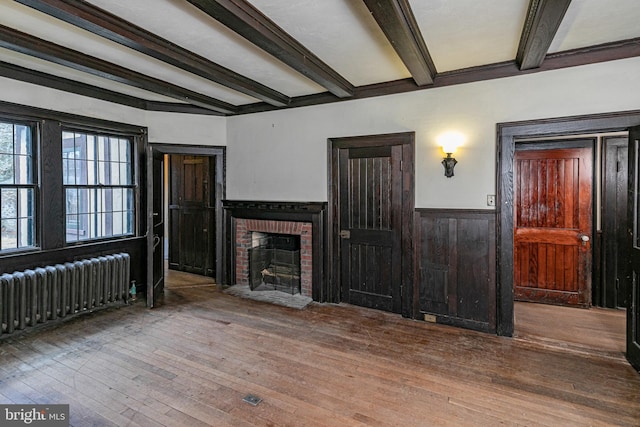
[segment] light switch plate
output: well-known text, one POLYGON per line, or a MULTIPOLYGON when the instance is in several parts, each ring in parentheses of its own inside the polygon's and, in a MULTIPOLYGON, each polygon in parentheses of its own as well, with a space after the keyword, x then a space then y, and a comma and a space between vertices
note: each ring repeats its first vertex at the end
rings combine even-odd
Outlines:
POLYGON ((496 202, 496 196, 494 195, 487 195, 487 206, 495 206, 496 202))

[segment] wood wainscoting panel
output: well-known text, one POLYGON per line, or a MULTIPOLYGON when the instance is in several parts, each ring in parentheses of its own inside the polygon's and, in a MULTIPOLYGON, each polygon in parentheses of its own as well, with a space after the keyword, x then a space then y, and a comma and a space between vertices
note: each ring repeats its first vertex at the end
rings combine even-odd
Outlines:
POLYGON ((495 332, 496 324, 496 252, 495 211, 476 210, 417 209, 416 214, 416 276, 417 286, 414 295, 416 318, 435 315, 437 322, 489 332, 495 332))

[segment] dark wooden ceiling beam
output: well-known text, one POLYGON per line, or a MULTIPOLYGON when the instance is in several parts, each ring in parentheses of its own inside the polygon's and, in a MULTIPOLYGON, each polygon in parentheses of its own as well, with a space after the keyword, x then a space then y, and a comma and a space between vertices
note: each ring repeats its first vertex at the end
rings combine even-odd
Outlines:
POLYGON ((233 105, 172 84, 125 68, 120 66, 50 42, 35 37, 0 24, 0 46, 18 52, 45 60, 83 72, 162 95, 225 114, 234 114, 238 109, 233 105))
POLYGON ((189 72, 216 83, 266 102, 275 106, 286 106, 290 101, 289 97, 260 83, 232 71, 135 25, 81 0, 15 0, 18 2, 83 29, 189 72))
POLYGON ((352 97, 355 88, 343 77, 306 48, 253 6, 244 0, 186 0, 190 3, 235 32, 300 73, 324 87, 335 95, 341 98, 352 97))
POLYGON ((436 74, 436 69, 413 13, 407 0, 363 0, 376 21, 407 68, 418 86, 432 84, 436 74))
POLYGON ((12 64, 0 61, 0 76, 62 91, 144 110, 186 113, 205 115, 225 116, 224 114, 190 104, 149 101, 140 98, 69 79, 53 75, 12 64))
POLYGON ((572 0, 530 0, 529 7, 527 15, 521 36, 516 58, 516 62, 521 70, 525 70, 540 67, 556 34, 559 27, 572 0))

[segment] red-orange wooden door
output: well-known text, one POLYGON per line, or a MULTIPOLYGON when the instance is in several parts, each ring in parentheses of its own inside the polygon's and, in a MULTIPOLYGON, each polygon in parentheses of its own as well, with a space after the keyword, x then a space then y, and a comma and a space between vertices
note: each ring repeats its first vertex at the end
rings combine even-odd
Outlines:
POLYGON ((516 300, 586 306, 590 305, 591 264, 592 201, 593 197, 592 186, 593 164, 591 147, 577 148, 516 151, 515 159, 514 206, 514 288, 516 300))

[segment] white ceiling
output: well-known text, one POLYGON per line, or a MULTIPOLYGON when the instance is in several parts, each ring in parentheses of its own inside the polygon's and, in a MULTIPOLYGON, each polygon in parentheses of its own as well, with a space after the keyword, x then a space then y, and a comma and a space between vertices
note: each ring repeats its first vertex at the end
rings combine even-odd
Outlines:
MULTIPOLYGON (((250 0, 251 4, 356 87, 410 78, 410 74, 362 0, 250 0)), ((88 0, 92 4, 229 69, 293 98, 326 92, 326 89, 273 57, 184 0, 88 0)), ((514 60, 528 9, 529 0, 408 0, 438 73, 514 60)), ((0 24, 35 36, 57 44, 237 106, 261 102, 256 98, 225 87, 128 48, 11 0, 0 0, 0 24)), ((640 0, 573 0, 570 5, 548 52, 561 51, 640 37, 640 0)), ((6 49, 0 48, 1 61, 151 101, 182 102, 171 98, 6 49)))

